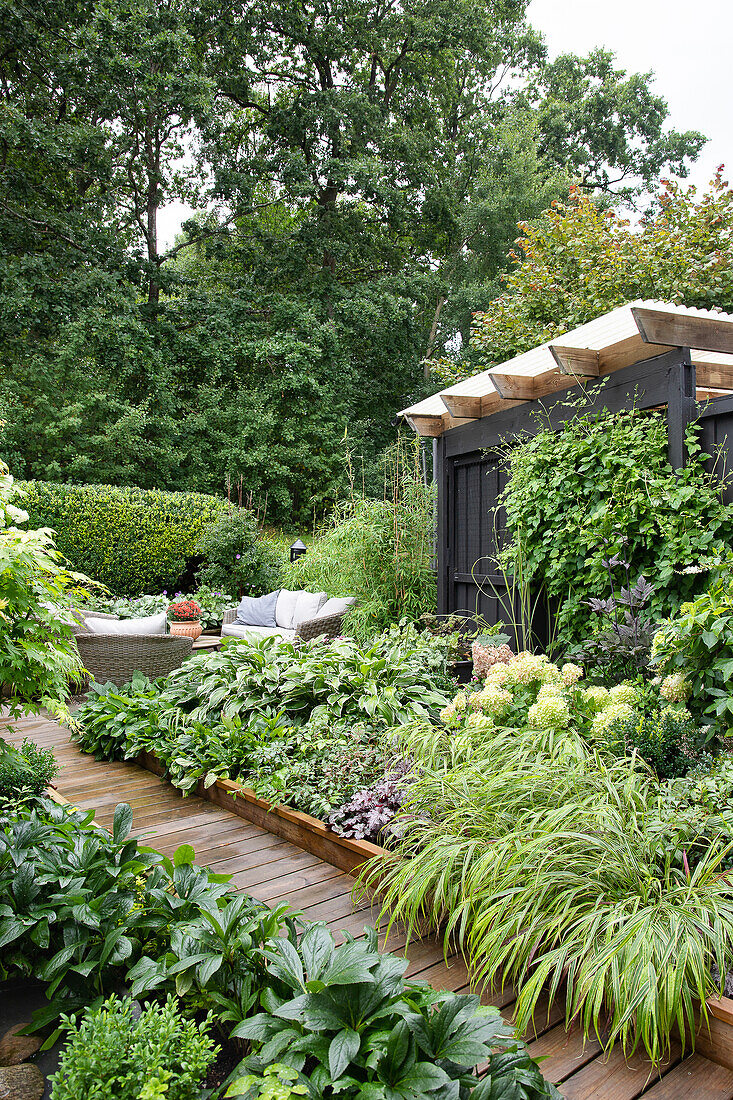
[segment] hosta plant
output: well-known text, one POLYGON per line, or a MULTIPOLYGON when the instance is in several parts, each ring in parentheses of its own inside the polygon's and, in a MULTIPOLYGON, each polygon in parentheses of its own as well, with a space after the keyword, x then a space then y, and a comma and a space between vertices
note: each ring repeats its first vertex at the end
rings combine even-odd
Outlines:
POLYGON ((339 1097, 363 1100, 416 1100, 425 1096, 435 1100, 472 1096, 476 1100, 510 1100, 560 1096, 551 1084, 547 1083, 496 1009, 481 1006, 478 997, 435 992, 426 983, 408 982, 402 977, 408 960, 379 953, 373 930, 361 941, 348 940, 338 948, 324 925, 309 925, 297 949, 286 939, 264 949, 274 987, 262 997, 264 1011, 237 1025, 232 1034, 251 1041, 254 1051, 236 1072, 259 1072, 275 1060, 295 1069, 311 1100, 339 1097), (475 1065, 488 1061, 488 1072, 480 1083, 474 1072, 475 1065))

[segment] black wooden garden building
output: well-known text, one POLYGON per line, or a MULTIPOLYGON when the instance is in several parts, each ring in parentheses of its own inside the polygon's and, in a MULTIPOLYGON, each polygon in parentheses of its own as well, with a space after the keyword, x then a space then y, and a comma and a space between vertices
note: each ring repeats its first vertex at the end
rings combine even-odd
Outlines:
MULTIPOLYGON (((438 490, 437 559, 438 613, 466 612, 494 623, 503 618, 502 603, 507 598, 504 575, 497 569, 496 556, 503 535, 501 510, 496 505, 508 477, 502 456, 513 440, 533 434, 543 426, 558 427, 574 416, 606 410, 612 413, 629 408, 666 410, 670 462, 676 469, 685 465, 685 428, 695 419, 702 423, 701 441, 710 458, 710 466, 723 478, 733 465, 733 315, 641 300, 620 308, 488 371, 464 380, 401 412, 420 435, 433 438, 435 476, 438 490)), ((733 501, 733 487, 726 482, 722 492, 733 501)))

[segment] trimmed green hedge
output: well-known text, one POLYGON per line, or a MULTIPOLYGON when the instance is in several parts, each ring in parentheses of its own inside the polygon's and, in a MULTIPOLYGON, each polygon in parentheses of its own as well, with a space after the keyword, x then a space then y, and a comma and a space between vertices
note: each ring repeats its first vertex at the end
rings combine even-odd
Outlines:
POLYGON ((190 492, 169 492, 102 485, 72 485, 29 481, 21 486, 27 495, 19 502, 30 514, 29 527, 49 527, 54 529, 57 547, 75 569, 103 583, 118 595, 135 595, 174 588, 197 553, 197 545, 203 532, 227 510, 226 502, 209 495, 190 492))

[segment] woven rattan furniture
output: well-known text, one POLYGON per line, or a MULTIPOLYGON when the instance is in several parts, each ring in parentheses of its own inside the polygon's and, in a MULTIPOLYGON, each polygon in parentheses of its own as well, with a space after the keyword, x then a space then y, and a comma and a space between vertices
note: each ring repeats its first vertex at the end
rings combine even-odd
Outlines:
POLYGON ((182 664, 192 651, 193 638, 170 635, 94 634, 82 631, 75 636, 82 662, 92 679, 100 683, 111 682, 119 686, 131 680, 134 673, 138 672, 152 679, 167 675, 182 664))
MULTIPOLYGON (((330 639, 337 637, 342 633, 343 621, 345 612, 338 614, 318 617, 301 622, 295 629, 292 636, 294 640, 306 641, 319 636, 324 636, 330 639)), ((232 624, 236 621, 237 613, 237 607, 226 609, 223 616, 223 625, 232 624)), ((278 631, 272 631, 273 636, 278 636, 278 631)), ((257 636, 253 630, 253 637, 257 636)))

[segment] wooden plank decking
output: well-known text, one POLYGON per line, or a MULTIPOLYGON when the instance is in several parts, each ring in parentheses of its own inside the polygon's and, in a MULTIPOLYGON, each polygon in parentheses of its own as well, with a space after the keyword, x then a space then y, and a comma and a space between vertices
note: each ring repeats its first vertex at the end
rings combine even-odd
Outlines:
MULTIPOLYGON (((116 804, 127 801, 133 809, 133 831, 144 841, 169 856, 182 842, 194 846, 198 863, 231 875, 233 886, 267 903, 286 901, 308 919, 325 921, 337 937, 343 930, 359 936, 376 915, 368 900, 352 902, 353 879, 328 863, 218 807, 196 797, 182 798, 171 786, 132 763, 99 762, 81 752, 70 742, 68 730, 46 718, 25 718, 2 733, 17 745, 27 736, 40 745, 53 749, 62 768, 56 784, 60 793, 80 808, 93 809, 99 825, 110 826, 116 804)), ((649 1062, 639 1055, 625 1062, 618 1047, 605 1059, 594 1041, 583 1043, 576 1027, 566 1032, 555 1007, 538 1015, 529 1044, 533 1057, 543 1057, 542 1070, 568 1100, 635 1100, 642 1096, 651 1100, 733 1100, 733 1072, 697 1054, 681 1059, 678 1050, 662 1071, 651 1076, 649 1062)), ((456 956, 446 962, 440 944, 432 939, 412 943, 405 949, 405 935, 393 929, 384 947, 408 955, 408 975, 429 980, 435 987, 466 993, 471 989, 465 962, 456 956)), ((511 1019, 515 997, 509 990, 482 998, 500 1008, 506 1019, 511 1019)))

